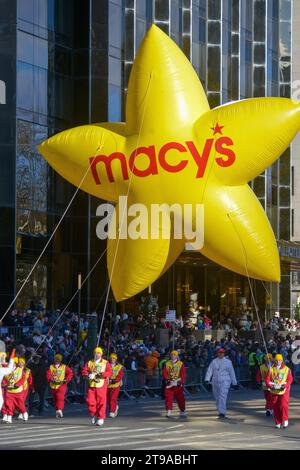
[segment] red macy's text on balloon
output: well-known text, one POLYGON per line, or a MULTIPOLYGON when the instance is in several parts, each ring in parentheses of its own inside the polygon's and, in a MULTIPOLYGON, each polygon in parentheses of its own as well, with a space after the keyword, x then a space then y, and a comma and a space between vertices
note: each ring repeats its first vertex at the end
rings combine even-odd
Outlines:
POLYGON ((217 155, 214 159, 218 165, 225 168, 231 166, 235 161, 236 157, 234 151, 228 147, 233 146, 233 141, 228 137, 222 136, 215 141, 214 139, 207 139, 204 146, 202 153, 200 154, 193 141, 186 141, 185 145, 178 142, 170 142, 163 145, 157 154, 157 150, 154 144, 146 147, 139 147, 132 152, 129 158, 129 164, 127 167, 127 162, 125 154, 120 152, 115 152, 108 155, 99 155, 94 157, 90 157, 90 163, 92 174, 97 185, 101 184, 97 168, 100 163, 104 164, 109 182, 113 183, 115 181, 112 169, 112 162, 116 160, 120 163, 123 179, 128 181, 129 177, 128 167, 134 175, 140 177, 146 177, 150 175, 155 175, 159 174, 158 163, 163 170, 172 173, 182 172, 191 161, 195 163, 196 169, 196 178, 203 178, 211 152, 214 146, 217 155), (175 164, 168 161, 168 152, 172 150, 183 154, 189 152, 194 160, 183 159, 179 162, 175 164), (137 166, 139 155, 146 155, 149 160, 149 165, 144 169, 139 169, 137 166))

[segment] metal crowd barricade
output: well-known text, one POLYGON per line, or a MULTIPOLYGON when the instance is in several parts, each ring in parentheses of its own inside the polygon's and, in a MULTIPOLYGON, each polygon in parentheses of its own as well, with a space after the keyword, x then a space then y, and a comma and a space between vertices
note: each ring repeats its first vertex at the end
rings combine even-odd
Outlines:
POLYGON ((300 364, 294 364, 293 369, 293 375, 294 381, 295 383, 299 383, 300 381, 300 364))
POLYGON ((13 336, 16 341, 18 341, 27 336, 33 332, 34 328, 30 326, 15 327, 11 327, 7 326, 9 327, 0 327, 0 335, 7 336, 13 336))
POLYGON ((244 383, 245 385, 247 382, 251 382, 251 376, 249 367, 248 363, 245 363, 238 367, 234 367, 235 372, 238 384, 241 385, 244 383))
POLYGON ((186 371, 185 390, 187 394, 191 394, 190 393, 188 389, 193 388, 197 391, 203 390, 201 391, 207 392, 207 390, 204 385, 204 378, 206 370, 206 368, 202 367, 189 367, 185 369, 187 370, 186 371))

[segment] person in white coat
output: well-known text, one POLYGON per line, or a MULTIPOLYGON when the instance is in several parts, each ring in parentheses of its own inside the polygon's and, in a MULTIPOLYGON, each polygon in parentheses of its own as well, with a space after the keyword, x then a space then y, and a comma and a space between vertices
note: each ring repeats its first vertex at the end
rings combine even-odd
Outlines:
POLYGON ((15 366, 14 360, 13 360, 15 353, 15 349, 11 352, 10 360, 7 367, 3 367, 2 364, 4 363, 5 359, 5 353, 0 353, 0 413, 2 408, 4 400, 3 401, 2 389, 1 385, 3 378, 7 375, 11 374, 15 366))
POLYGON ((217 352, 217 358, 213 360, 210 364, 205 377, 205 382, 212 382, 212 389, 214 396, 216 400, 216 405, 218 413, 220 418, 225 418, 227 410, 227 397, 231 384, 236 387, 238 386, 235 374, 232 363, 230 360, 224 357, 225 353, 224 349, 220 348, 217 352))

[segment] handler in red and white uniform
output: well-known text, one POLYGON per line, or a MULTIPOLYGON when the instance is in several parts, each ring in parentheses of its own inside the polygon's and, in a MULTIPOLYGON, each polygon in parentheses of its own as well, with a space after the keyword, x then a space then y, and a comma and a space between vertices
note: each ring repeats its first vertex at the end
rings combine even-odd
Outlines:
POLYGON ((26 379, 25 374, 22 368, 18 366, 19 358, 15 357, 14 360, 15 365, 13 370, 11 374, 6 377, 6 388, 4 408, 4 413, 3 422, 10 424, 12 423, 12 418, 15 409, 19 411, 23 416, 23 420, 26 421, 28 420, 28 414, 26 410, 24 399, 24 383, 26 379))
POLYGON ((124 370, 122 365, 117 362, 117 356, 114 352, 110 356, 110 363, 112 371, 112 375, 109 379, 107 394, 107 399, 109 410, 109 417, 114 418, 117 416, 119 408, 118 403, 118 398, 121 386, 122 386, 122 379, 124 375, 124 370))
POLYGON ((62 358, 61 354, 55 354, 53 363, 49 368, 46 373, 46 377, 50 384, 51 393, 56 411, 56 418, 62 418, 65 404, 65 399, 67 388, 67 384, 71 381, 73 377, 73 373, 71 369, 67 366, 62 363, 62 358))
POLYGON ((180 410, 180 417, 185 417, 185 404, 184 389, 185 371, 185 367, 183 363, 178 358, 178 351, 172 351, 170 355, 171 360, 167 361, 162 373, 162 375, 166 382, 165 391, 165 404, 167 413, 166 417, 171 417, 172 413, 173 405, 173 400, 175 399, 177 403, 180 410))
POLYGON ((265 379, 266 385, 270 390, 273 396, 273 410, 276 428, 282 428, 284 429, 288 427, 288 408, 290 393, 290 386, 293 382, 293 378, 290 370, 283 362, 283 358, 281 354, 276 354, 275 359, 274 365, 270 369, 265 379))
POLYGON ((106 414, 108 380, 112 374, 112 370, 109 361, 103 359, 103 352, 102 348, 98 347, 94 351, 94 359, 87 362, 83 368, 82 372, 82 376, 88 378, 88 382, 89 386, 86 398, 87 407, 89 412, 92 417, 92 423, 102 427, 106 414))
POLYGON ((273 413, 273 395, 266 385, 265 380, 268 373, 273 364, 273 355, 271 354, 267 354, 264 358, 264 362, 260 367, 257 373, 257 375, 256 379, 258 383, 261 383, 264 393, 265 401, 266 416, 271 416, 273 413))
POLYGON ((10 359, 8 364, 5 362, 7 355, 6 353, 1 351, 0 354, 0 412, 2 411, 3 416, 3 420, 7 422, 7 416, 3 409, 2 408, 3 406, 6 393, 6 377, 10 374, 11 374, 15 366, 14 359, 15 354, 15 350, 14 348, 11 354, 10 359), (5 381, 5 387, 3 386, 2 388, 2 384, 3 378, 5 381), (4 419, 5 416, 5 420, 4 419))
MULTIPOLYGON (((25 379, 23 387, 23 397, 25 406, 26 408, 26 400, 29 392, 33 387, 33 380, 32 376, 31 371, 29 368, 25 367, 25 359, 23 358, 19 358, 18 365, 23 371, 25 375, 25 379)), ((24 419, 24 417, 22 413, 20 413, 18 417, 18 419, 24 419)))

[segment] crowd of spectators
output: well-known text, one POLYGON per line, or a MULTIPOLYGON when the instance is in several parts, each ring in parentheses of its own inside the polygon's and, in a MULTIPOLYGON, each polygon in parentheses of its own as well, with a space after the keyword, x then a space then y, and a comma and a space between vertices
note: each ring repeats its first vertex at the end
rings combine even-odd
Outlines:
MULTIPOLYGON (((196 326, 180 317, 176 321, 175 325, 166 322, 164 318, 149 321, 141 314, 135 318, 125 313, 113 316, 110 312, 105 319, 101 339, 101 343, 107 356, 112 352, 116 352, 120 361, 128 371, 145 371, 159 368, 148 365, 161 362, 173 347, 178 350, 187 367, 205 369, 214 357, 218 347, 223 347, 226 351, 227 356, 231 359, 238 376, 241 369, 247 366, 249 353, 262 346, 253 340, 237 336, 239 330, 252 331, 257 329, 257 325, 249 315, 241 327, 238 320, 227 319, 213 322, 205 315, 198 319, 196 326), (224 338, 218 341, 206 339, 199 340, 193 333, 195 329, 209 329, 207 327, 224 331, 224 338), (162 347, 157 343, 155 332, 157 328, 169 329, 169 347, 162 347)), ((4 324, 0 325, 0 340, 4 341, 8 350, 15 346, 22 348, 27 358, 39 357, 47 363, 51 363, 55 354, 60 352, 64 362, 69 364, 78 371, 78 377, 87 355, 89 316, 81 314, 79 318, 77 313, 65 311, 62 316, 60 310, 45 310, 40 305, 33 310, 19 311, 13 310, 6 316, 4 324), (15 338, 14 328, 22 328, 22 337, 15 338)), ((278 331, 285 329, 292 332, 298 327, 297 321, 290 319, 281 319, 276 313, 273 319, 265 323, 264 327, 272 333, 272 338, 267 341, 268 352, 281 353, 288 365, 292 366, 291 359, 293 341, 291 337, 283 338, 278 335, 278 331)))

